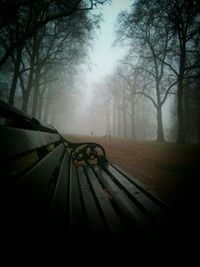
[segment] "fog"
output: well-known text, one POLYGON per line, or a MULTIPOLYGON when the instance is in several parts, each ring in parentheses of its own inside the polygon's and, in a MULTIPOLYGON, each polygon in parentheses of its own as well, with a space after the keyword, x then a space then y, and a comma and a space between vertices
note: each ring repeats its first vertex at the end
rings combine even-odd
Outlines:
POLYGON ((89 51, 89 65, 87 64, 81 66, 81 70, 83 71, 84 75, 82 82, 78 86, 81 92, 80 99, 78 96, 72 113, 71 111, 69 117, 68 114, 60 114, 60 118, 57 118, 55 124, 61 132, 69 134, 79 134, 90 135, 92 130, 94 135, 99 135, 101 136, 106 135, 106 117, 104 108, 101 110, 102 106, 98 106, 99 103, 95 96, 96 94, 95 85, 105 79, 107 75, 113 72, 119 60, 123 57, 126 52, 125 48, 113 47, 113 43, 115 38, 114 28, 118 14, 123 10, 129 9, 131 0, 114 0, 111 4, 107 4, 99 7, 95 12, 102 12, 103 16, 103 20, 100 25, 100 29, 96 31, 94 40, 92 46, 89 51), (61 117, 66 119, 62 120, 61 121, 61 117))
MULTIPOLYGON (((130 138, 133 137, 130 114, 131 108, 130 104, 127 99, 125 104, 127 108, 124 112, 120 106, 120 112, 114 111, 114 100, 110 96, 109 104, 105 97, 105 93, 109 98, 111 84, 108 80, 113 74, 121 61, 127 53, 127 48, 113 45, 116 37, 115 28, 117 21, 117 16, 121 11, 129 9, 132 1, 126 0, 115 0, 110 4, 106 4, 98 7, 94 12, 103 14, 103 19, 100 24, 100 28, 96 30, 92 44, 88 51, 88 55, 87 62, 83 63, 78 67, 78 72, 75 78, 75 83, 69 84, 69 73, 66 71, 66 87, 60 100, 56 98, 54 105, 55 108, 51 109, 49 116, 48 123, 57 128, 61 133, 66 134, 81 135, 114 136, 130 138), (118 122, 115 121, 117 115, 118 117, 118 122), (125 118, 125 124, 122 122, 125 118), (104 83, 107 79, 107 84, 104 83), (123 130, 125 126, 126 131, 123 130)), ((144 103, 137 103, 136 107, 135 123, 134 138, 141 139, 156 139, 156 113, 154 108, 148 100, 144 103), (147 116, 143 113, 145 112, 149 115, 147 116)), ((169 97, 163 108, 163 127, 167 135, 170 127, 170 110, 173 102, 169 97)))
POLYGON ((77 103, 73 109, 73 112, 70 112, 70 116, 67 114, 58 120, 56 122, 59 129, 63 134, 84 135, 90 135, 92 131, 94 135, 105 135, 106 123, 105 119, 105 115, 103 111, 98 113, 96 111, 95 102, 93 98, 92 91, 88 87, 87 91, 81 95, 80 99, 77 99, 78 105, 77 103))
MULTIPOLYGON (((103 20, 100 25, 100 29, 96 31, 94 40, 91 47, 88 52, 89 58, 89 63, 83 64, 81 66, 81 74, 82 72, 81 80, 76 89, 80 91, 69 113, 69 109, 63 111, 57 118, 55 125, 62 133, 71 134, 77 134, 90 135, 92 131, 94 135, 99 135, 101 136, 108 135, 106 121, 106 105, 102 103, 103 99, 97 90, 97 85, 102 83, 107 77, 113 73, 117 65, 127 52, 126 48, 113 46, 113 43, 116 37, 115 34, 115 26, 118 14, 123 10, 129 9, 132 1, 124 0, 125 1, 115 0, 111 4, 107 4, 102 6, 97 9, 97 13, 101 11, 103 15, 103 20)), ((166 132, 170 126, 170 98, 163 107, 163 125, 166 132)), ((153 108, 151 108, 152 116, 151 124, 153 129, 149 129, 150 133, 149 138, 155 138, 156 134, 156 127, 155 125, 156 115, 153 108)), ((128 131, 128 137, 131 137, 130 128, 128 131)), ((127 128, 129 128, 129 122, 127 122, 127 128)), ((110 122, 112 125, 113 121, 110 122)))

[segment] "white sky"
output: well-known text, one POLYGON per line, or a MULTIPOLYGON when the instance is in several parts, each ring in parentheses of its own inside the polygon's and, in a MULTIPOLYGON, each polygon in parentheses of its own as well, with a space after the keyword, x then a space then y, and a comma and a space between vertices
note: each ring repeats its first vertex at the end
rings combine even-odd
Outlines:
POLYGON ((125 53, 122 48, 112 47, 115 38, 114 27, 116 22, 117 16, 121 11, 126 9, 130 6, 133 1, 129 0, 112 0, 112 4, 105 4, 99 8, 102 12, 104 21, 100 24, 100 31, 97 32, 93 47, 89 54, 90 54, 90 61, 92 62, 91 67, 91 71, 86 72, 86 77, 88 85, 90 85, 95 82, 101 81, 103 77, 112 72, 114 68, 117 64, 118 59, 122 58, 124 53, 125 53))

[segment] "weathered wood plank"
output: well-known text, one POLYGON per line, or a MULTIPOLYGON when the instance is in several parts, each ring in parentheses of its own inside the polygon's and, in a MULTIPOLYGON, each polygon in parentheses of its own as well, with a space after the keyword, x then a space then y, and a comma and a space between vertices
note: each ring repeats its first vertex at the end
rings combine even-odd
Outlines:
POLYGON ((94 191, 91 191, 91 189, 90 185, 87 180, 89 175, 88 172, 88 168, 84 168, 80 167, 78 169, 78 175, 80 183, 81 190, 83 198, 85 210, 86 212, 87 220, 90 232, 92 237, 98 240, 106 240, 108 233, 107 229, 101 216, 101 214, 99 208, 99 204, 96 200, 95 202, 96 197, 94 191))
POLYGON ((10 188, 10 193, 7 189, 7 194, 4 194, 4 200, 5 210, 4 215, 6 218, 9 229, 14 235, 18 232, 27 239, 30 234, 33 238, 39 231, 42 235, 46 230, 45 224, 48 213, 50 203, 49 200, 51 199, 53 190, 54 190, 54 185, 56 181, 59 167, 60 167, 60 161, 63 156, 65 150, 63 144, 60 144, 45 157, 40 161, 19 180, 16 185, 15 185, 10 188))
POLYGON ((16 157, 21 154, 26 153, 30 151, 35 150, 43 146, 44 146, 57 142, 61 140, 61 136, 58 134, 49 133, 37 131, 19 129, 6 127, 0 125, 0 134, 1 138, 0 143, 0 160, 4 161, 10 158, 15 156, 16 157))
POLYGON ((61 166, 59 173, 58 178, 51 202, 48 219, 54 226, 59 227, 63 227, 63 229, 67 227, 67 208, 69 204, 68 201, 69 191, 70 163, 70 159, 69 154, 65 153, 61 166))
POLYGON ((145 185, 139 180, 132 176, 124 170, 123 170, 118 166, 115 164, 111 164, 111 166, 115 168, 118 171, 127 179, 133 183, 134 183, 136 187, 137 187, 142 191, 150 198, 155 202, 156 202, 166 210, 168 210, 168 208, 166 204, 160 199, 156 196, 155 192, 151 190, 151 188, 146 185, 145 185))
POLYGON ((19 180, 16 187, 16 191, 27 196, 27 199, 32 199, 32 202, 40 204, 46 202, 46 197, 54 178, 57 179, 55 171, 60 167, 60 161, 63 156, 65 149, 63 145, 64 144, 60 144, 45 157, 40 161, 30 170, 22 177, 19 180))
POLYGON ((169 218, 169 214, 167 210, 163 208, 162 204, 159 205, 158 202, 153 201, 146 193, 146 191, 143 191, 132 182, 129 180, 116 169, 109 165, 108 168, 109 173, 107 174, 111 174, 113 178, 118 184, 118 186, 122 187, 122 190, 125 190, 126 192, 138 206, 142 206, 140 207, 145 210, 143 211, 145 212, 152 216, 155 220, 161 223, 162 222, 166 222, 169 218))
POLYGON ((131 228, 135 234, 141 233, 142 232, 147 234, 144 234, 150 237, 153 237, 157 230, 156 226, 150 218, 132 201, 122 189, 115 184, 111 178, 104 171, 100 169, 98 172, 99 179, 102 181, 110 194, 118 207, 119 208, 121 213, 125 218, 127 222, 131 227, 131 228))
MULTIPOLYGON (((105 190, 101 185, 98 180, 98 178, 95 174, 91 169, 88 169, 88 178, 93 189, 102 211, 102 212, 104 216, 104 220, 106 221, 107 225, 108 228, 113 235, 114 236, 122 236, 125 234, 124 227, 116 211, 113 207, 111 203, 108 195, 105 190)), ((95 172, 98 172, 98 168, 95 168, 95 172)))
POLYGON ((70 229, 69 229, 71 237, 73 241, 78 241, 83 240, 85 239, 87 235, 87 230, 86 232, 87 227, 86 220, 86 216, 83 204, 83 200, 82 198, 80 185, 78 179, 77 173, 77 169, 73 163, 74 162, 70 161, 70 180, 69 201, 69 207, 70 225, 70 229))

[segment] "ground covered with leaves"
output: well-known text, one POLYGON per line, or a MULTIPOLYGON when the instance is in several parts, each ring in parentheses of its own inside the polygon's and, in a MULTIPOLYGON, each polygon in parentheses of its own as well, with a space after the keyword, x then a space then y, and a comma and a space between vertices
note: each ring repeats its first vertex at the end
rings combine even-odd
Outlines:
POLYGON ((200 177, 199 173, 200 155, 200 147, 196 145, 186 145, 186 146, 167 143, 149 142, 136 141, 113 138, 106 138, 87 136, 81 136, 73 137, 67 136, 67 139, 78 142, 81 141, 92 142, 96 142, 102 145, 105 149, 109 162, 116 164, 120 167, 152 189, 159 198, 160 198, 170 206, 176 206, 183 205, 183 203, 189 203, 188 201, 195 193, 198 189, 199 185, 198 177, 200 177))

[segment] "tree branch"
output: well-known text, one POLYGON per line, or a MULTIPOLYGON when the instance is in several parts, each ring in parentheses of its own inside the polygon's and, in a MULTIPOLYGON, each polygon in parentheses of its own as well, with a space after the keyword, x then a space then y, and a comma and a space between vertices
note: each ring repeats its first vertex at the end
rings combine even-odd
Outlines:
POLYGON ((157 107, 157 105, 154 99, 150 96, 143 92, 137 92, 136 90, 135 94, 143 95, 144 96, 150 100, 153 104, 156 109, 157 107))
POLYGON ((161 105, 163 105, 166 100, 169 93, 172 87, 178 83, 178 80, 176 81, 169 86, 165 93, 163 100, 161 101, 161 105))

